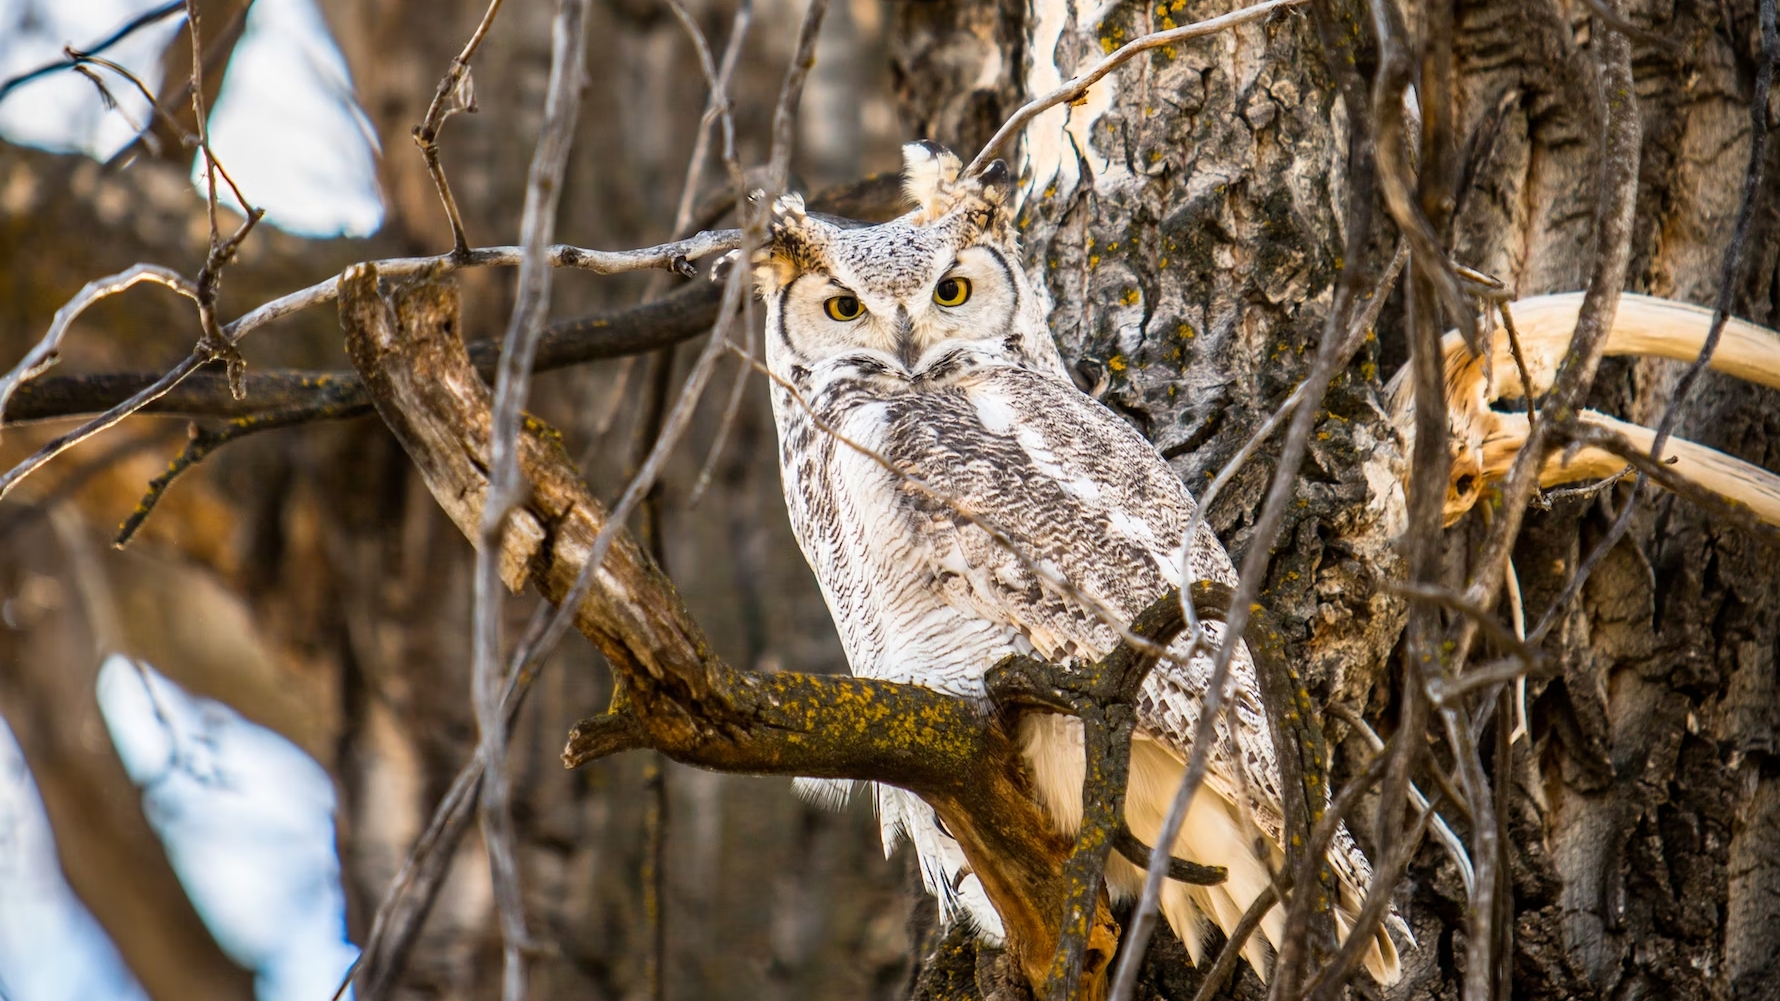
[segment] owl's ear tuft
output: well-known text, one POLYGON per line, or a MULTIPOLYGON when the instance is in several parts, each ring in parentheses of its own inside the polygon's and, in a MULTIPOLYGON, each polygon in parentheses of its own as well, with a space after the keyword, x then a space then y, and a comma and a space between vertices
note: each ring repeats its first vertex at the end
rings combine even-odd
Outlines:
POLYGON ((786 193, 775 199, 771 208, 770 226, 775 234, 783 227, 800 223, 805 219, 807 214, 803 197, 796 193, 786 193))
POLYGON ((1009 169, 1005 161, 998 158, 990 162, 977 176, 976 180, 981 187, 982 197, 991 204, 998 206, 1005 203, 1011 190, 1011 177, 1009 169))
POLYGON ((941 217, 952 208, 956 201, 954 186, 962 166, 960 159, 940 145, 927 139, 904 145, 903 189, 906 198, 916 205, 917 213, 916 224, 924 225, 941 217))
POLYGON ((802 196, 795 193, 788 193, 774 200, 769 214, 767 243, 754 252, 752 260, 756 285, 761 295, 769 296, 791 281, 800 273, 820 266, 827 241, 826 227, 823 223, 808 216, 802 196))

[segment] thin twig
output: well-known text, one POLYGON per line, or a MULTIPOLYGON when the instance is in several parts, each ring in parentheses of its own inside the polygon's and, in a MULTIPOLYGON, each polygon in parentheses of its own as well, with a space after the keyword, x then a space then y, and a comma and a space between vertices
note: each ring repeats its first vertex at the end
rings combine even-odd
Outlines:
POLYGON ((468 242, 459 210, 439 160, 438 133, 445 120, 459 111, 474 112, 476 107, 470 63, 487 34, 504 0, 491 0, 478 26, 459 54, 453 60, 438 86, 422 122, 412 129, 413 139, 422 152, 425 163, 447 215, 453 238, 452 256, 462 258, 468 251, 468 242))
POLYGON ((1440 585, 1414 581, 1404 582, 1387 581, 1382 585, 1385 590, 1417 601, 1428 602, 1472 618, 1489 636, 1532 670, 1543 665, 1551 658, 1525 643, 1488 611, 1470 602, 1467 596, 1440 585))
MULTIPOLYGON (((700 234, 691 239, 635 251, 603 252, 559 245, 548 248, 548 263, 609 274, 654 268, 669 268, 684 273, 692 270, 687 261, 739 246, 739 231, 700 234)), ((138 391, 75 430, 51 442, 0 477, 0 498, 43 464, 70 447, 105 430, 162 397, 212 359, 202 345, 194 353, 138 391)), ((71 321, 94 301, 129 286, 109 290, 109 283, 120 282, 141 268, 128 284, 154 280, 196 300, 196 285, 166 269, 145 264, 88 285, 59 311, 50 332, 33 352, 39 359, 52 358, 71 321)), ((220 329, 230 347, 254 329, 305 308, 333 301, 339 296, 336 277, 263 304, 220 329)), ((375 263, 385 277, 439 275, 470 266, 517 264, 522 254, 516 246, 472 250, 469 262, 456 260, 449 256, 394 259, 375 263)), ((9 375, 10 382, 0 383, 10 395, 21 380, 9 375)), ((30 371, 23 361, 13 372, 30 371)))
POLYGON ((1090 68, 1048 93, 1028 102, 1007 119, 964 171, 964 176, 973 176, 981 172, 1026 125, 1043 112, 1059 104, 1076 100, 1097 82, 1134 57, 1144 52, 1183 41, 1216 33, 1266 16, 1277 10, 1301 6, 1310 0, 1268 0, 1261 3, 1199 22, 1141 36, 1123 45, 1090 68))
MULTIPOLYGON (((146 85, 140 78, 119 63, 92 54, 81 52, 70 47, 64 51, 77 71, 83 71, 87 65, 99 66, 119 76, 132 85, 148 103, 152 114, 158 115, 175 129, 180 127, 176 117, 146 85)), ((96 76, 89 76, 110 105, 115 106, 116 102, 96 76)), ((185 136, 186 141, 196 143, 196 136, 185 136)), ((145 127, 137 127, 138 131, 145 131, 145 127)))
POLYGON ((735 268, 726 284, 723 302, 709 340, 682 386, 674 407, 665 420, 648 456, 631 479, 619 500, 613 507, 590 548, 588 558, 579 571, 572 586, 542 634, 540 647, 550 650, 572 624, 574 615, 591 588, 610 548, 631 516, 656 482, 662 468, 690 420, 718 358, 729 344, 726 332, 737 310, 745 281, 744 268, 735 268))
POLYGON ((54 366, 60 359, 60 348, 73 322, 88 308, 103 298, 120 293, 143 281, 163 285, 196 302, 197 290, 191 281, 168 268, 153 264, 139 263, 122 272, 88 282, 74 297, 58 309, 46 334, 10 371, 0 378, 0 424, 4 421, 6 405, 20 384, 36 377, 54 366))
POLYGON ((0 476, 0 498, 4 498, 18 483, 49 461, 68 449, 114 426, 166 393, 208 360, 201 354, 195 353, 188 356, 153 383, 111 409, 41 447, 31 455, 0 476))
MULTIPOLYGON (((736 200, 744 196, 745 181, 734 142, 734 123, 728 91, 751 20, 751 1, 744 0, 737 7, 721 64, 713 66, 708 41, 680 0, 668 0, 669 6, 680 21, 699 54, 709 88, 706 109, 698 128, 675 220, 676 236, 691 226, 699 183, 708 150, 712 123, 721 122, 723 136, 723 156, 736 200)), ((686 505, 695 509, 702 499, 718 459, 737 418, 751 371, 745 364, 737 370, 723 415, 686 505)), ((752 355, 755 330, 753 296, 744 296, 743 333, 752 355)))
MULTIPOLYGON (((1719 495, 1675 471, 1669 464, 1653 460, 1648 452, 1612 429, 1588 421, 1554 430, 1553 438, 1557 442, 1573 443, 1606 451, 1621 457, 1670 492, 1682 497, 1740 529, 1758 542, 1772 548, 1780 548, 1780 528, 1757 517, 1747 506, 1719 495)), ((1536 642, 1540 637, 1535 633, 1531 640, 1536 642)))
POLYGON ((815 60, 815 49, 829 0, 809 0, 774 113, 773 124, 773 140, 768 163, 766 190, 760 208, 762 216, 769 210, 772 200, 785 191, 794 141, 796 118, 805 83, 815 60))
MULTIPOLYGON (((633 251, 596 251, 565 245, 548 246, 544 261, 553 267, 569 267, 601 274, 614 274, 665 268, 690 278, 694 273, 688 262, 740 247, 741 234, 736 229, 696 234, 691 238, 633 251)), ((400 258, 372 262, 383 277, 437 277, 468 267, 520 265, 524 255, 522 247, 504 246, 470 250, 466 259, 450 254, 428 257, 400 258)), ((222 329, 234 342, 253 329, 300 310, 336 301, 338 275, 258 306, 222 329)))
POLYGON ((1255 897, 1235 927, 1231 929, 1223 948, 1203 979, 1192 1001, 1211 1001, 1227 981, 1234 969, 1242 948, 1260 925, 1261 921, 1279 900, 1279 892, 1271 883, 1255 897))
MULTIPOLYGON (((590 591, 607 554, 623 526, 654 485, 666 461, 690 421, 718 358, 729 345, 728 332, 746 289, 746 267, 735 267, 726 283, 708 343, 685 380, 674 407, 664 421, 648 455, 626 487, 591 546, 586 563, 581 567, 568 593, 544 629, 538 644, 549 651, 572 624, 575 611, 590 591)), ((733 130, 725 129, 725 160, 731 164, 732 183, 736 186, 736 204, 742 204, 742 178, 733 143, 733 130)), ((732 73, 748 21, 739 10, 725 58, 732 73)), ((739 232, 734 246, 746 260, 756 237, 750 227, 739 232)), ((720 70, 715 82, 726 85, 727 79, 720 70)))
MULTIPOLYGON (((348 986, 356 986, 360 997, 377 998, 385 996, 405 965, 405 959, 443 883, 460 842, 469 829, 485 769, 480 746, 458 772, 443 798, 436 806, 426 828, 411 847, 396 878, 386 888, 360 955, 345 973, 333 997, 339 1001, 348 986)), ((506 674, 502 703, 507 722, 514 720, 536 676, 537 647, 528 641, 516 647, 506 674)), ((540 602, 533 624, 550 608, 547 602, 540 602)))
MULTIPOLYGON (((1446 253, 1411 186, 1412 170, 1403 114, 1404 100, 1415 67, 1400 13, 1392 0, 1372 0, 1369 6, 1379 50, 1372 105, 1380 184, 1388 209, 1410 243, 1416 267, 1406 286, 1407 325, 1415 400, 1413 448, 1404 549, 1410 580, 1438 581, 1444 501, 1451 459, 1447 446, 1447 414, 1442 388, 1438 285, 1451 275, 1446 253)), ((1402 850, 1408 819, 1405 814, 1413 760, 1424 746, 1427 711, 1423 680, 1434 673, 1440 647, 1434 635, 1439 623, 1431 608, 1411 605, 1404 647, 1405 681, 1399 703, 1399 733, 1403 742, 1386 766, 1374 833, 1375 849, 1386 858, 1402 850)), ((1423 108, 1444 120, 1451 105, 1429 100, 1423 108)), ((1451 40, 1448 28, 1429 44, 1451 40)), ((1382 873, 1375 872, 1372 892, 1378 890, 1382 873)), ((1364 929, 1350 931, 1350 946, 1364 929)), ((1438 134, 1450 142, 1450 128, 1438 134)))
POLYGON ((225 364, 232 392, 238 399, 242 394, 241 379, 247 365, 233 342, 226 337, 217 320, 217 305, 224 270, 233 260, 235 252, 264 215, 263 209, 253 207, 224 169, 211 148, 203 89, 203 58, 198 0, 186 0, 187 25, 191 46, 190 96, 194 119, 197 145, 202 157, 206 182, 206 206, 209 229, 208 254, 195 279, 197 293, 196 300, 201 332, 194 355, 202 354, 205 361, 220 360, 225 364), (246 215, 233 234, 224 239, 219 228, 217 178, 220 174, 246 215))
POLYGON ((1269 996, 1273 998, 1280 990, 1280 974, 1301 965, 1301 960, 1309 958, 1306 939, 1312 933, 1312 919, 1324 892, 1315 870, 1325 864, 1326 854, 1346 815, 1364 794, 1383 779, 1389 765, 1403 754, 1394 736, 1389 754, 1383 744, 1375 745, 1373 758, 1333 797, 1307 838, 1302 860, 1296 868, 1287 868, 1275 874, 1274 884, 1283 893, 1301 885, 1306 888, 1300 892, 1292 892, 1286 900, 1286 913, 1275 963, 1275 972, 1269 996))
MULTIPOLYGON (((553 270, 547 258, 578 114, 585 59, 588 0, 560 0, 552 28, 552 59, 542 127, 530 166, 521 225, 522 254, 516 300, 506 333, 491 413, 489 485, 482 509, 476 559, 472 689, 482 756, 486 764, 479 814, 502 933, 503 955, 503 1001, 523 1001, 526 994, 525 950, 529 942, 513 837, 506 764, 506 720, 500 704, 499 652, 501 603, 500 542, 510 512, 520 499, 522 482, 518 463, 520 416, 529 394, 533 358, 548 308, 553 270)), ((456 251, 465 250, 459 227, 456 251)))
POLYGON ((708 157, 711 125, 722 124, 723 156, 734 184, 742 173, 735 146, 732 104, 727 90, 736 68, 752 17, 752 0, 744 0, 738 5, 720 66, 713 62, 708 40, 681 0, 665 0, 686 32, 698 55, 709 88, 705 110, 698 127, 674 221, 674 235, 685 236, 693 221, 704 164, 708 157))
MULTIPOLYGON (((246 21, 253 7, 253 0, 243 0, 232 5, 233 11, 221 30, 212 34, 201 61, 206 71, 215 70, 232 53, 244 30, 246 21)), ((151 125, 114 152, 103 164, 104 171, 110 172, 128 165, 135 157, 140 146, 147 145, 152 153, 159 155, 160 145, 151 125)), ((169 90, 174 81, 166 80, 158 99, 166 107, 173 107, 189 100, 192 90, 192 81, 189 73, 183 82, 169 90)), ((170 116, 162 118, 176 141, 186 146, 194 145, 196 140, 176 118, 170 116)))
MULTIPOLYGON (((143 263, 116 277, 89 284, 58 314, 49 334, 0 384, 0 414, 17 385, 54 363, 56 351, 70 321, 95 300, 123 290, 140 280, 156 280, 189 296, 197 305, 203 334, 194 353, 202 353, 207 361, 218 356, 229 362, 232 374, 239 371, 238 357, 216 332, 214 308, 221 271, 263 213, 252 208, 210 150, 201 92, 202 64, 196 0, 185 0, 180 4, 166 4, 132 21, 86 52, 66 51, 66 62, 43 70, 94 63, 117 73, 133 84, 162 116, 173 119, 144 84, 125 68, 95 55, 124 37, 183 8, 187 17, 192 44, 193 109, 198 128, 195 141, 203 153, 208 182, 207 209, 210 226, 210 252, 196 280, 190 282, 166 269, 143 263), (234 235, 224 241, 217 230, 215 178, 220 172, 248 214, 234 235)), ((17 480, 55 453, 38 455, 0 480, 0 497, 17 480)), ((16 85, 43 71, 35 71, 0 87, 0 99, 16 85)), ((58 439, 56 452, 81 439, 58 439)))
MULTIPOLYGON (((1475 878, 1474 868, 1463 842, 1442 817, 1436 814, 1431 822, 1436 834, 1457 867, 1468 896, 1472 891, 1475 878)), ((1334 702, 1329 705, 1328 711, 1354 728, 1376 753, 1382 753, 1387 744, 1364 719, 1345 704, 1334 702)), ((1417 809, 1426 809, 1431 802, 1412 780, 1408 785, 1409 798, 1417 809)), ((1466 672, 1469 679, 1473 672, 1466 672)))
POLYGON ((1524 401, 1529 431, 1537 420, 1532 381, 1529 368, 1516 327, 1513 321, 1509 301, 1504 299, 1496 303, 1510 347, 1511 354, 1516 366, 1523 389, 1524 401))
POLYGON ((1396 843, 1375 871, 1361 910, 1334 961, 1312 980, 1303 995, 1308 1001, 1332 1001, 1358 968, 1370 940, 1389 910, 1391 893, 1401 880, 1414 853, 1436 812, 1434 803, 1420 810, 1407 835, 1396 843))
POLYGON ((1461 700, 1471 693, 1511 681, 1523 680, 1530 676, 1550 677, 1561 676, 1561 669, 1547 661, 1530 664, 1518 655, 1512 655, 1480 666, 1469 667, 1455 679, 1435 678, 1429 684, 1430 698, 1439 706, 1443 707, 1460 704, 1461 700))
MULTIPOLYGON (((104 39, 80 51, 82 56, 92 56, 104 51, 145 27, 157 23, 185 10, 185 0, 172 0, 147 11, 127 22, 104 39)), ((0 101, 4 100, 13 90, 37 78, 77 66, 79 61, 70 55, 61 60, 52 62, 10 78, 0 85, 0 101)))

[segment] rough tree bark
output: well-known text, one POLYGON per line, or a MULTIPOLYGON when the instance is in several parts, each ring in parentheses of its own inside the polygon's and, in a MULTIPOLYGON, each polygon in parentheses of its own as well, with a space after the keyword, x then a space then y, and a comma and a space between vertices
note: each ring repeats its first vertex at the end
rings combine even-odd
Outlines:
MULTIPOLYGON (((1648 505, 1547 644, 1565 663, 1564 678, 1533 686, 1531 741, 1516 743, 1511 773, 1516 997, 1771 997, 1780 936, 1775 900, 1773 721, 1776 579, 1759 546, 1667 495, 1648 505)), ((1026 167, 1026 264, 1048 282, 1061 348, 1165 452, 1190 484, 1202 484, 1304 372, 1342 253, 1346 107, 1324 42, 1351 32, 1355 67, 1369 78, 1373 57, 1364 7, 1335 3, 1319 14, 1335 31, 1320 38, 1311 17, 1286 17, 1163 53, 1117 76, 1117 92, 1068 111, 1074 148, 1026 167)), ((1456 3, 1454 116, 1462 159, 1447 240, 1455 260, 1503 278, 1518 296, 1581 288, 1590 263, 1601 110, 1591 53, 1603 27, 1583 3, 1456 3)), ((1268 579, 1267 599, 1307 664, 1318 701, 1342 700, 1389 726, 1400 606, 1377 589, 1395 562, 1378 531, 1398 447, 1378 416, 1377 390, 1407 355, 1395 307, 1332 396, 1268 579)), ((1633 40, 1644 137, 1632 290, 1711 304, 1749 153, 1749 100, 1760 47, 1756 5, 1636 3, 1629 16, 1652 34, 1633 40)), ((1116 8, 1095 30, 1073 4, 1002 4, 999 20, 974 5, 919 5, 898 50, 904 117, 967 149, 983 127, 973 113, 1083 66, 1115 42, 1216 11, 1198 3, 1116 8), (939 61, 958 85, 937 93, 920 71, 939 61)), ((1426 846, 1400 899, 1421 941, 1392 997, 1447 997, 1463 892, 1451 862, 1426 846)), ((1515 555, 1529 616, 1538 617, 1609 522, 1604 500, 1572 500, 1533 514, 1515 555)), ((1676 430, 1772 469, 1773 398, 1764 390, 1709 376, 1676 430)), ((1770 324, 1780 301, 1773 147, 1735 303, 1736 314, 1770 324)), ((1654 424, 1681 366, 1649 361, 1608 365, 1590 404, 1654 424)), ((1267 475, 1262 462, 1213 505, 1211 520, 1238 559, 1267 475)), ((1455 585, 1482 530, 1477 513, 1448 533, 1455 585)), ((1339 722, 1338 783, 1367 750, 1339 722)))

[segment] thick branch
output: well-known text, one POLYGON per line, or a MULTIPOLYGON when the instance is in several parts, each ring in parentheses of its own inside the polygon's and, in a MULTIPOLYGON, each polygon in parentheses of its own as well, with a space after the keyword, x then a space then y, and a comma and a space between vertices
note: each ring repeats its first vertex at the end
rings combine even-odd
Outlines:
MULTIPOLYGON (((1024 789, 1017 751, 998 722, 969 703, 917 687, 841 676, 763 675, 736 670, 715 657, 666 578, 627 535, 620 537, 597 572, 597 584, 575 610, 576 624, 603 651, 617 675, 620 690, 609 713, 581 725, 568 753, 575 760, 645 744, 685 763, 722 771, 844 777, 893 783, 921 793, 955 835, 1007 926, 1010 952, 1030 980, 1040 981, 1056 945, 1065 896, 1062 868, 1069 851, 1024 789)), ((385 299, 373 265, 351 268, 341 279, 340 311, 348 349, 380 413, 407 449, 442 508, 468 537, 476 538, 487 481, 490 394, 457 337, 457 293, 448 285, 422 284, 396 288, 385 299)), ((564 598, 605 521, 604 509, 585 487, 549 429, 528 420, 520 438, 520 466, 530 490, 512 516, 498 560, 506 586, 517 589, 529 581, 553 602, 564 598)))

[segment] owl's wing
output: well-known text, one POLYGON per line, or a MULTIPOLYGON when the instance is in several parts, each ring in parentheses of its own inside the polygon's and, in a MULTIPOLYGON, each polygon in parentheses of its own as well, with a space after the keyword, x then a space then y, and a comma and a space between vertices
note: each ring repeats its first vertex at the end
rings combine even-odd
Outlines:
MULTIPOLYGON (((1117 630, 1090 606, 1045 578, 1060 578, 1098 604, 1121 627, 1181 579, 1182 539, 1196 509, 1190 493, 1154 448, 1125 421, 1066 382, 1022 368, 1007 366, 982 369, 952 388, 888 402, 879 438, 886 458, 928 489, 904 482, 897 487, 932 586, 960 611, 1016 629, 1038 654, 1055 663, 1102 657, 1117 644, 1117 630), (1003 534, 999 542, 984 524, 1003 534)), ((1217 738, 1233 751, 1213 758, 1212 783, 1227 797, 1254 812, 1254 822, 1277 843, 1281 827, 1273 745, 1247 649, 1240 647, 1231 665, 1231 714, 1219 723, 1217 738)), ((1208 657, 1174 657, 1158 665, 1144 691, 1140 724, 1146 735, 1185 758, 1211 676, 1208 657)), ((1234 585, 1235 570, 1217 537, 1201 522, 1186 555, 1187 577, 1234 585)), ((1218 626, 1207 627, 1216 643, 1218 626)))
MULTIPOLYGON (((922 560, 936 592, 969 617, 1004 623, 1052 663, 1098 659, 1117 645, 1117 630, 1105 618, 1124 626, 1157 597, 1182 583, 1182 541, 1196 507, 1187 489, 1149 442, 1110 410, 1057 379, 1013 366, 983 369, 948 390, 887 402, 879 439, 887 459, 921 483, 896 485, 922 560), (1099 612, 1046 577, 1058 578, 1103 607, 1099 612)), ((1248 850, 1257 828, 1277 850, 1283 834, 1279 769, 1252 659, 1243 645, 1231 657, 1227 713, 1214 725, 1215 748, 1205 782, 1232 810, 1231 823, 1202 821, 1194 834, 1221 857, 1204 860, 1232 867, 1230 886, 1190 891, 1201 911, 1228 930, 1270 877, 1248 850)), ((1180 762, 1157 772, 1159 789, 1140 792, 1134 782, 1128 800, 1167 802, 1187 760, 1211 678, 1212 662, 1180 645, 1152 673, 1139 699, 1139 733, 1180 762)), ((1237 582, 1234 567, 1216 536, 1201 522, 1184 554, 1187 581, 1237 582)), ((1329 855, 1343 886, 1338 922, 1356 913, 1371 871, 1344 827, 1329 855)), ((1053 783, 1038 775, 1039 791, 1055 813, 1080 817, 1080 750, 1053 783)), ((1397 953, 1383 933, 1367 964, 1381 980, 1395 979, 1397 953)), ((1284 916, 1276 910, 1263 927, 1277 943, 1284 916)), ((1170 916, 1184 936, 1192 918, 1170 916)), ((1207 625, 1210 642, 1221 641, 1221 626, 1207 625)), ((1258 941, 1249 959, 1263 969, 1258 941)))

